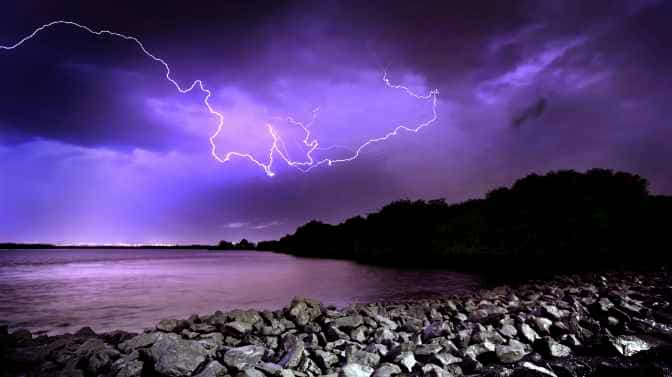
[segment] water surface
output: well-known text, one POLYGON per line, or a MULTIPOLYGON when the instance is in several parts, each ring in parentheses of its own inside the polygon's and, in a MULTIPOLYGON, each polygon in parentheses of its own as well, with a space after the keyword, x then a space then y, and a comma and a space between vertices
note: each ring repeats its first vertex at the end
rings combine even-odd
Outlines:
POLYGON ((296 258, 288 255, 250 251, 159 250, 135 249, 88 249, 58 250, 0 250, 0 324, 7 324, 12 329, 21 327, 53 334, 75 331, 83 326, 90 326, 98 332, 120 329, 136 331, 155 325, 158 320, 165 318, 185 318, 194 313, 204 314, 237 308, 277 309, 287 305, 293 297, 299 295, 318 299, 325 303, 341 307, 351 303, 426 298, 462 293, 480 288, 481 280, 475 275, 446 271, 401 270, 363 265, 347 261, 296 258))

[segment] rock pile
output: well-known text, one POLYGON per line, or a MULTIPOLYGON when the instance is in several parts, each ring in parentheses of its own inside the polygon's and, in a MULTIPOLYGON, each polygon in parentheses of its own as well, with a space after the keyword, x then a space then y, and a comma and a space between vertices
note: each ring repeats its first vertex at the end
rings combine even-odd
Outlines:
POLYGON ((615 273, 598 276, 569 276, 546 282, 533 282, 515 287, 504 286, 460 297, 399 303, 356 304, 340 310, 309 299, 295 298, 286 309, 275 311, 237 310, 206 315, 194 315, 185 320, 168 319, 142 334, 132 334, 121 331, 99 334, 86 327, 74 334, 33 337, 29 331, 0 332, 1 376, 107 376, 111 377, 182 376, 213 377, 319 376, 348 377, 421 376, 446 377, 467 375, 480 376, 527 376, 556 377, 625 375, 672 376, 672 296, 672 284, 667 273, 615 273))

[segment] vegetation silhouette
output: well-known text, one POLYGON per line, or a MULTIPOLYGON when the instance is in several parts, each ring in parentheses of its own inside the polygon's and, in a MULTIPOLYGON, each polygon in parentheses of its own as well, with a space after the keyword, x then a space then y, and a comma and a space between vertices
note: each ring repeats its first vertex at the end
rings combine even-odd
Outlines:
POLYGON ((602 169, 593 169, 583 173, 570 170, 557 171, 542 175, 532 174, 518 180, 509 188, 502 187, 491 191, 483 198, 450 205, 443 199, 424 201, 401 200, 386 205, 378 212, 351 218, 338 225, 331 225, 314 220, 276 241, 261 241, 256 248, 307 257, 349 259, 367 263, 394 265, 404 267, 436 267, 527 276, 554 273, 622 269, 646 269, 659 268, 671 264, 669 238, 672 197, 651 195, 648 190, 648 181, 638 175, 602 169))

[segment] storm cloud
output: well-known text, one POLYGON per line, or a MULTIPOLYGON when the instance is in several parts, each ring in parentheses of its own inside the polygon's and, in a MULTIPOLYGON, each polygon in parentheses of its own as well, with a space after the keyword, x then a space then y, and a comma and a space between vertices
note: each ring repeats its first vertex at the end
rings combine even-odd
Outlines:
MULTIPOLYGON (((672 3, 653 1, 544 2, 540 1, 464 2, 426 1, 288 1, 212 2, 196 6, 177 1, 101 4, 82 1, 50 2, 9 3, 0 15, 0 44, 12 44, 42 24, 62 18, 139 37, 150 51, 170 62, 174 77, 184 86, 199 78, 214 92, 210 103, 224 115, 224 128, 217 140, 218 150, 245 149, 263 158, 271 141, 263 124, 290 116, 306 123, 318 106, 321 110, 311 131, 326 145, 343 145, 350 149, 401 124, 415 124, 427 118, 428 107, 385 89, 382 74, 423 94, 439 88, 438 121, 417 134, 405 132, 365 149, 358 160, 302 173, 276 162, 276 177, 270 178, 244 158, 222 164, 211 158, 209 139, 218 123, 202 104, 203 93, 179 94, 164 77, 163 67, 142 54, 135 44, 116 38, 93 36, 66 26, 54 27, 15 51, 0 51, 0 240, 66 242, 213 242, 223 238, 233 240, 275 238, 314 218, 332 222, 374 210, 395 198, 446 198, 452 202, 476 196, 531 172, 599 167, 632 171, 650 179, 654 193, 672 193, 669 101, 672 90, 672 46, 669 38, 672 3)), ((283 128, 293 157, 306 152, 297 129, 283 128)), ((333 157, 348 151, 333 149, 333 157)))

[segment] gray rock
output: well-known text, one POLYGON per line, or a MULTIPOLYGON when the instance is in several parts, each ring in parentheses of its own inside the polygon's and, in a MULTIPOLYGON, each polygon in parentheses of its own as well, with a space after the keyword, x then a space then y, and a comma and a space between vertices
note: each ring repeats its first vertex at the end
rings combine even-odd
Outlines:
POLYGON ((376 353, 372 353, 361 350, 354 350, 349 352, 347 356, 347 364, 355 364, 366 365, 372 367, 376 367, 380 362, 380 356, 376 353))
POLYGON ((541 367, 529 362, 524 362, 521 366, 521 367, 538 373, 545 376, 556 377, 558 377, 555 373, 545 368, 541 367))
POLYGON ((496 355, 499 361, 507 364, 514 363, 520 360, 529 353, 523 343, 513 340, 511 340, 508 345, 497 345, 495 349, 496 355))
POLYGON ((449 322, 445 321, 443 322, 433 322, 429 325, 423 329, 422 335, 424 340, 428 340, 446 335, 451 333, 451 327, 449 322))
POLYGON ((392 320, 388 318, 378 314, 374 314, 372 318, 381 325, 381 326, 386 327, 392 330, 396 330, 398 326, 397 323, 392 320))
POLYGON ((94 375, 101 373, 109 367, 120 355, 119 351, 118 351, 98 338, 93 338, 82 344, 75 353, 86 365, 85 370, 94 375))
POLYGON ((513 325, 509 324, 504 324, 499 330, 500 333, 504 336, 508 338, 512 338, 516 337, 517 333, 518 333, 516 329, 513 325))
POLYGON ((375 371, 373 375, 373 377, 389 377, 401 374, 402 372, 401 368, 399 366, 389 363, 384 363, 379 366, 375 371))
POLYGON ((94 337, 97 335, 94 330, 90 327, 86 326, 81 328, 73 335, 77 336, 82 337, 94 337))
POLYGON ((477 359, 477 357, 485 353, 490 352, 494 352, 496 347, 494 343, 488 342, 482 343, 469 345, 464 352, 465 356, 472 359, 477 359))
POLYGON ((255 368, 249 368, 240 372, 235 376, 238 377, 265 377, 264 373, 259 370, 255 368))
POLYGON ((179 332, 183 329, 180 328, 180 324, 177 320, 173 319, 164 319, 159 322, 156 327, 159 331, 180 333, 179 332))
POLYGON ((372 375, 374 371, 374 369, 370 367, 365 365, 355 364, 346 364, 339 372, 339 377, 368 377, 372 375))
POLYGON ((263 362, 255 367, 265 373, 266 375, 275 376, 280 376, 284 368, 281 366, 277 364, 268 362, 263 362))
POLYGON ((222 350, 224 345, 224 336, 220 333, 210 333, 201 335, 198 341, 207 351, 209 357, 214 358, 218 351, 222 350))
POLYGON ((135 350, 140 348, 144 348, 148 347, 152 345, 158 340, 167 335, 167 334, 160 332, 153 332, 155 333, 142 334, 134 337, 119 344, 118 347, 121 352, 125 353, 129 353, 135 350))
POLYGON ((265 352, 264 348, 260 346, 250 345, 246 346, 240 347, 230 349, 224 353, 223 361, 225 366, 234 368, 238 370, 244 370, 256 366, 261 360, 265 352))
POLYGON ((362 326, 358 326, 360 327, 354 328, 350 334, 350 338, 355 341, 362 343, 366 342, 367 338, 366 333, 366 327, 362 326))
POLYGON ((640 338, 633 336, 622 335, 617 337, 610 337, 609 340, 613 347, 621 354, 628 357, 633 355, 641 351, 649 350, 652 346, 650 344, 640 338))
POLYGON ((392 332, 389 328, 385 327, 381 327, 377 329, 376 329, 373 336, 375 342, 379 344, 389 344, 396 339, 396 334, 392 332))
POLYGON ((207 323, 193 323, 190 325, 190 329, 195 332, 203 334, 207 333, 211 333, 217 331, 216 327, 207 323))
POLYGON ((429 363, 431 364, 427 364, 422 367, 423 375, 423 376, 432 377, 453 377, 453 374, 443 369, 437 365, 433 364, 429 363))
POLYGON ((463 359, 446 352, 442 352, 437 354, 433 356, 432 361, 437 362, 443 366, 449 366, 447 365, 457 364, 463 361, 463 359))
POLYGON ((170 333, 156 341, 150 348, 149 355, 154 363, 154 369, 162 375, 173 377, 191 376, 207 358, 208 352, 201 344, 196 341, 182 339, 179 335, 170 333))
POLYGON ((344 330, 348 331, 353 329, 363 324, 363 320, 362 316, 358 315, 353 315, 351 316, 347 316, 334 319, 331 325, 339 329, 340 330, 344 330))
POLYGON ((317 363, 320 367, 324 369, 328 369, 339 362, 339 358, 335 354, 321 350, 317 350, 315 353, 315 358, 317 363))
POLYGON ((416 363, 416 360, 413 353, 411 352, 402 352, 394 358, 394 362, 403 367, 407 372, 411 372, 416 363))
POLYGON ((213 360, 208 363, 202 371, 193 377, 223 377, 227 374, 227 369, 217 361, 213 360))
POLYGON ((140 377, 142 372, 143 366, 143 362, 139 360, 139 355, 138 351, 133 351, 133 352, 118 359, 114 362, 110 368, 109 376, 120 377, 140 377))
POLYGON ((287 310, 287 315, 289 319, 299 326, 304 326, 318 317, 322 314, 320 303, 317 301, 299 297, 295 297, 287 310))
POLYGON ((305 347, 304 343, 299 338, 292 334, 287 334, 282 338, 282 343, 285 353, 281 359, 281 360, 277 363, 285 368, 296 368, 301 361, 305 347))
POLYGON ((533 343, 538 339, 540 338, 538 334, 528 324, 524 323, 522 323, 519 329, 521 333, 523 339, 527 341, 529 343, 533 343))
POLYGON ((567 357, 571 355, 571 349, 565 345, 562 344, 549 337, 545 337, 542 342, 543 346, 543 351, 552 357, 556 358, 560 358, 567 357))
POLYGON ((542 305, 543 310, 545 314, 552 318, 556 320, 558 320, 564 317, 564 313, 555 306, 553 305, 542 305))
POLYGON ((535 319, 534 317, 534 322, 538 331, 543 334, 546 335, 550 334, 550 328, 552 324, 552 321, 546 318, 542 317, 536 317, 535 319))
POLYGON ((415 354, 417 356, 426 357, 439 353, 443 348, 440 344, 432 343, 428 344, 418 345, 418 347, 416 347, 415 354))
POLYGON ((238 321, 233 321, 223 325, 223 332, 234 335, 240 337, 244 336, 252 331, 253 325, 248 322, 238 321))
POLYGON ((252 310, 233 310, 225 314, 232 321, 236 321, 246 323, 252 325, 258 322, 262 321, 262 318, 258 311, 252 310))

